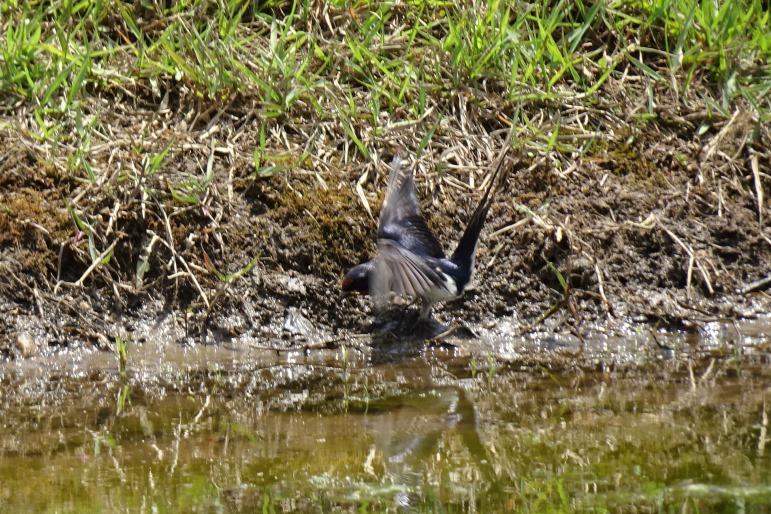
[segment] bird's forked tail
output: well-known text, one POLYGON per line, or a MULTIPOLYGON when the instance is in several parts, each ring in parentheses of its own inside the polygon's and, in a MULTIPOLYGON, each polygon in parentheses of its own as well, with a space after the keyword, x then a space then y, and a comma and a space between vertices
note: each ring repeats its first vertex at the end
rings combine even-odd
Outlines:
POLYGON ((470 270, 473 265, 476 248, 480 234, 495 195, 505 182, 511 167, 505 165, 507 154, 511 147, 514 130, 514 119, 512 125, 496 160, 496 165, 484 194, 478 206, 472 215, 451 258, 454 263, 470 270))

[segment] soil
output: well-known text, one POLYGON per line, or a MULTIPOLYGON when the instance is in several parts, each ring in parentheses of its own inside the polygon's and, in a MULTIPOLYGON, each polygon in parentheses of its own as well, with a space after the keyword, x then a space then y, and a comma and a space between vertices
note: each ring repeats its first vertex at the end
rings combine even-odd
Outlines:
MULTIPOLYGON (((117 171, 92 184, 77 179, 51 156, 6 128, 0 163, 0 355, 11 358, 77 347, 111 348, 118 337, 134 340, 161 337, 193 343, 260 339, 284 347, 311 340, 342 339, 377 332, 368 299, 341 294, 338 282, 347 268, 371 257, 375 247, 376 221, 392 146, 403 141, 380 142, 380 158, 373 163, 349 158, 347 147, 339 155, 321 156, 274 173, 256 173, 249 164, 258 131, 244 121, 238 146, 220 154, 191 135, 167 129, 183 121, 172 113, 143 155, 131 140, 114 144, 138 163, 149 153, 177 141, 163 165, 174 172, 133 176, 117 171), (209 159, 212 178, 199 182, 193 178, 209 159), (354 186, 366 172, 362 193, 372 215, 354 186)), ((445 324, 465 323, 472 329, 510 319, 517 334, 538 329, 581 336, 599 327, 612 332, 640 322, 694 330, 708 321, 752 317, 771 312, 771 296, 764 290, 747 291, 747 285, 770 275, 771 251, 768 198, 758 209, 758 177, 764 191, 771 191, 767 149, 771 147, 770 131, 749 115, 710 121, 704 134, 695 133, 699 123, 670 112, 651 123, 616 123, 599 114, 595 120, 598 134, 580 149, 533 150, 526 142, 515 153, 507 187, 496 199, 479 247, 474 283, 461 299, 435 309, 435 316, 445 324)), ((476 170, 471 175, 456 156, 419 160, 416 181, 426 217, 447 251, 451 250, 480 197, 479 185, 503 132, 500 124, 475 136, 488 146, 473 156, 476 170)), ((114 121, 105 113, 104 123, 126 124, 117 107, 114 121)), ((530 120, 555 109, 533 107, 530 120)), ((413 307, 398 307, 389 316, 399 316, 413 307)), ((302 126, 294 131, 295 140, 303 140, 302 126)), ((565 141, 583 138, 566 132, 565 141)))

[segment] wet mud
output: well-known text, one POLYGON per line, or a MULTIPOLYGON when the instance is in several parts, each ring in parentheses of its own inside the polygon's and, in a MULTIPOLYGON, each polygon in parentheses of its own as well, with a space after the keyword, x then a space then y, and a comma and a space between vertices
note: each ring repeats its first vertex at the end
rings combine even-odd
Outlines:
MULTIPOLYGON (((376 219, 369 217, 355 190, 345 184, 356 180, 342 172, 322 185, 311 177, 274 177, 236 182, 235 193, 214 229, 206 206, 185 208, 170 220, 162 208, 144 220, 114 218, 112 230, 120 235, 106 262, 87 275, 96 246, 64 200, 75 185, 30 157, 5 164, 0 221, 3 274, 0 278, 0 352, 6 358, 79 346, 112 347, 116 337, 142 341, 159 334, 174 341, 216 343, 261 340, 289 347, 323 332, 336 339, 376 332, 368 299, 340 294, 338 281, 347 268, 372 256, 376 219), (171 249, 147 240, 149 235, 165 233, 176 243, 171 249), (171 275, 167 267, 176 254, 198 280, 179 280, 187 271, 175 261, 171 275)), ((619 333, 635 323, 695 330, 715 320, 750 318, 770 312, 769 292, 746 287, 766 275, 771 256, 768 225, 758 224, 756 206, 747 202, 740 176, 721 186, 719 199, 691 163, 698 162, 698 145, 659 148, 654 134, 640 133, 627 144, 600 144, 581 159, 568 177, 557 177, 545 162, 520 163, 493 208, 479 248, 475 279, 463 298, 439 308, 435 317, 446 325, 466 324, 471 331, 509 320, 515 333, 524 334, 537 327, 582 338, 598 325, 619 333)), ((425 214, 447 250, 451 249, 478 199, 441 181, 417 182, 425 214)), ((383 183, 375 181, 369 193, 371 210, 376 217, 383 183)), ((108 203, 103 214, 89 222, 107 224, 108 203)), ((407 307, 395 316, 412 316, 414 309, 407 307)))

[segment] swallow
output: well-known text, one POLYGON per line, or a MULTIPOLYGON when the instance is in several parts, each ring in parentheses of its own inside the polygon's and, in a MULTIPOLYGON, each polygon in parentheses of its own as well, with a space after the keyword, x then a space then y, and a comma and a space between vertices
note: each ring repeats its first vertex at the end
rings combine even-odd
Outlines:
POLYGON ((379 217, 377 235, 377 251, 374 258, 350 269, 342 280, 341 287, 344 292, 357 292, 373 296, 378 300, 393 294, 418 300, 421 304, 421 319, 429 319, 432 305, 459 298, 471 280, 473 274, 477 244, 495 193, 506 180, 509 168, 504 167, 505 157, 510 146, 513 130, 511 128, 481 201, 473 213, 453 253, 447 258, 440 244, 427 225, 420 211, 412 169, 403 167, 401 157, 397 154, 392 161, 385 198, 379 217))

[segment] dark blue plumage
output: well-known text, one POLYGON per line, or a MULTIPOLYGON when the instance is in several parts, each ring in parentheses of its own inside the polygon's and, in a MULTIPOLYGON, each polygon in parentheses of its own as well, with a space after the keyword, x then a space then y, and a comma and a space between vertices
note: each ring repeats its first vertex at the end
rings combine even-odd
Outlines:
POLYGON ((428 316, 432 303, 451 300, 459 297, 470 281, 473 273, 475 253, 480 233, 491 205, 493 193, 505 180, 507 172, 501 175, 512 132, 511 130, 483 197, 470 219, 453 254, 448 259, 421 215, 411 168, 404 171, 401 166, 401 158, 397 155, 392 162, 386 195, 378 223, 378 248, 376 258, 351 268, 343 279, 341 288, 345 291, 355 291, 381 298, 391 294, 416 298, 423 303, 422 316, 428 316))

